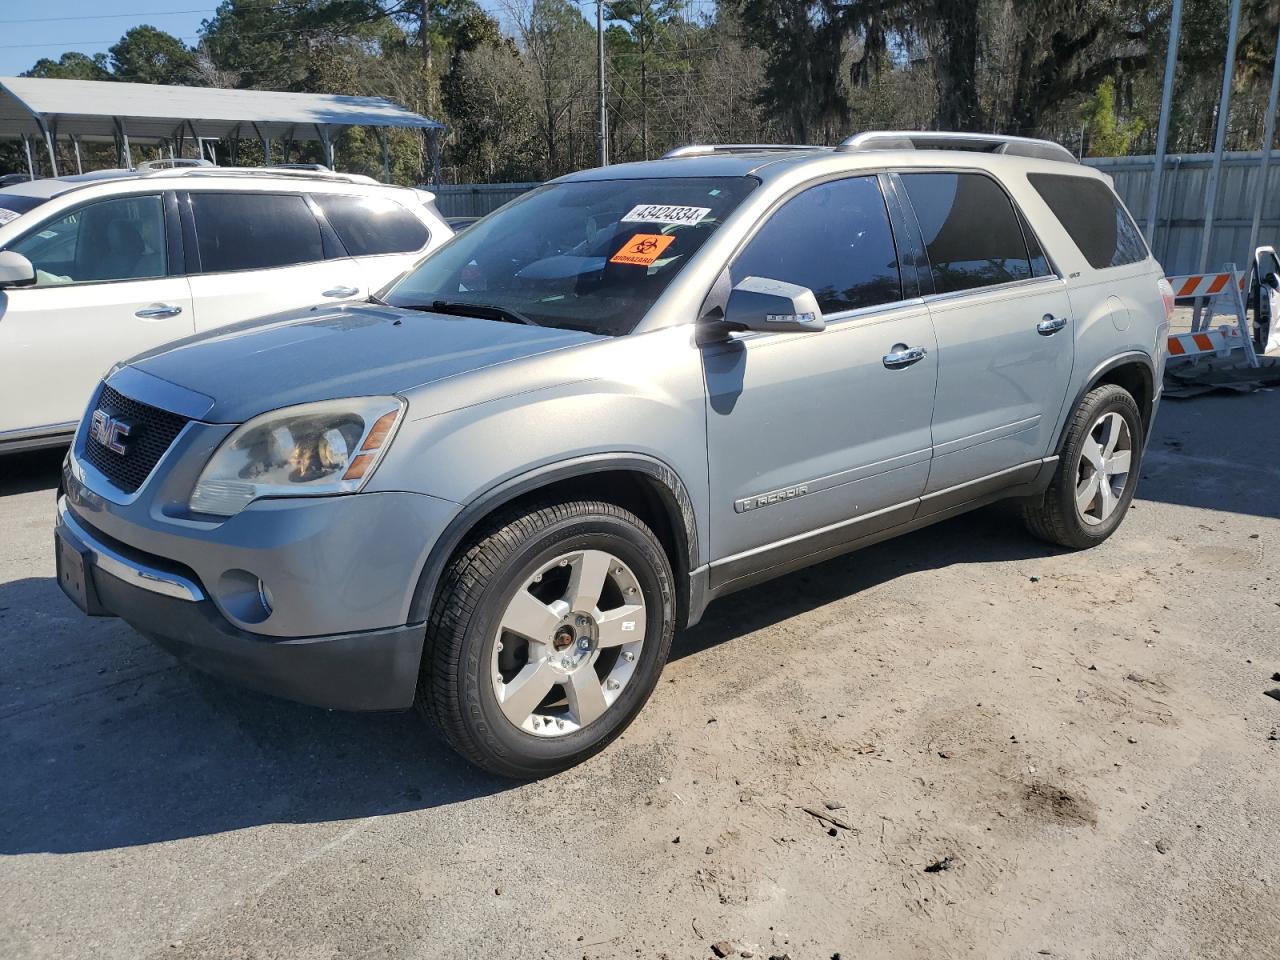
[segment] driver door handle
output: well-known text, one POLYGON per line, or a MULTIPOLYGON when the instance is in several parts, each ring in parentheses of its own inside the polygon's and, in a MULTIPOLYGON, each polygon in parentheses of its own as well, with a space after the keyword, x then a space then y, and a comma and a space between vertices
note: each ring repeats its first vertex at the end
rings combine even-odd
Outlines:
POLYGON ((914 364, 925 358, 927 351, 924 347, 908 347, 904 344, 896 344, 889 353, 883 356, 882 361, 884 366, 889 369, 901 369, 914 364))
POLYGON ((1037 332, 1043 336, 1050 336, 1064 328, 1067 324, 1067 319, 1064 317, 1055 317, 1051 314, 1046 314, 1036 327, 1037 332))
POLYGON ((324 291, 322 295, 327 298, 346 298, 354 296, 359 292, 358 288, 347 286, 340 286, 324 291))
POLYGON ((157 303, 136 311, 135 316, 142 319, 164 319, 176 316, 182 313, 182 307, 180 306, 157 303))

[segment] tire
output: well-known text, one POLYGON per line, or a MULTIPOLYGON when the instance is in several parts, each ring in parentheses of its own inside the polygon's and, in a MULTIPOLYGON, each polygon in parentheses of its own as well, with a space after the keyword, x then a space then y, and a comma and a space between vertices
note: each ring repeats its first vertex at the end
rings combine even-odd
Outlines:
POLYGON ((1022 502, 1023 522, 1034 536, 1051 543, 1073 549, 1085 549, 1105 541, 1120 525, 1133 498, 1140 471, 1146 433, 1140 412, 1132 395, 1118 385, 1104 384, 1093 389, 1081 400, 1069 424, 1054 477, 1042 496, 1022 502), (1112 428, 1117 430, 1115 453, 1121 452, 1127 441, 1128 461, 1123 477, 1109 472, 1123 462, 1119 457, 1105 455, 1112 428), (1098 474, 1096 464, 1100 453, 1108 483, 1098 482, 1089 498, 1091 477, 1098 474), (1117 419, 1124 424, 1124 431, 1116 429, 1117 419), (1086 501, 1083 508, 1076 500, 1086 501))
POLYGON ((419 709, 441 729, 451 746, 471 763, 496 774, 521 780, 543 777, 576 765, 603 749, 627 727, 652 693, 669 653, 675 625, 673 578, 669 561, 654 533, 631 512, 606 502, 577 501, 518 508, 497 517, 460 548, 445 572, 429 620, 418 699, 419 709), (593 607, 591 593, 595 580, 602 582, 593 607), (551 679, 546 695, 538 699, 539 689, 551 679))

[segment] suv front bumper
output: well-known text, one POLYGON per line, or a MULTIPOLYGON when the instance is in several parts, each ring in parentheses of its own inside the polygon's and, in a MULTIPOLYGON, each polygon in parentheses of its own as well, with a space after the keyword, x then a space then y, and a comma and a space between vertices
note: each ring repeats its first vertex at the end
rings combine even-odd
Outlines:
POLYGON ((223 615, 195 579, 176 572, 158 558, 145 558, 136 551, 111 543, 77 519, 60 496, 55 538, 59 584, 68 597, 90 616, 117 616, 185 663, 255 690, 322 707, 351 710, 403 709, 413 705, 424 635, 422 624, 283 640, 241 630, 223 615))
POLYGON ((349 710, 390 710, 411 707, 416 690, 424 624, 283 640, 242 630, 224 617, 195 580, 143 558, 136 552, 110 543, 77 519, 60 496, 54 534, 59 586, 85 613, 98 617, 117 617, 188 665, 260 691, 322 707, 349 710))

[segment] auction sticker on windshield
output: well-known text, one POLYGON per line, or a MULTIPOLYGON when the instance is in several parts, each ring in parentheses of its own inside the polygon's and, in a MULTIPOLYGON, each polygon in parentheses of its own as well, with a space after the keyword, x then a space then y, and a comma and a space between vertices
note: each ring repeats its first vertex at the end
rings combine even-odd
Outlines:
POLYGON ((19 213, 2 208, 0 208, 0 226, 18 218, 19 213))
POLYGON ((650 204, 639 204, 634 207, 622 218, 621 222, 635 222, 669 224, 697 224, 710 212, 711 208, 672 205, 650 204))
POLYGON ((627 241, 610 260, 610 263, 648 266, 653 264, 667 247, 675 240, 674 236, 658 234, 637 234, 627 241))

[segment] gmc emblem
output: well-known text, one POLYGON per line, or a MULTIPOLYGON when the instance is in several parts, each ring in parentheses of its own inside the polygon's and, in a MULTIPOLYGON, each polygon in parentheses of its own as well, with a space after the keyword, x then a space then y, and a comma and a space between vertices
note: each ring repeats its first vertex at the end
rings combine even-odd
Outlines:
POLYGON ((97 410, 91 415, 90 438, 100 443, 116 453, 122 455, 126 452, 125 440, 130 436, 131 424, 124 420, 114 418, 102 410, 97 410))

